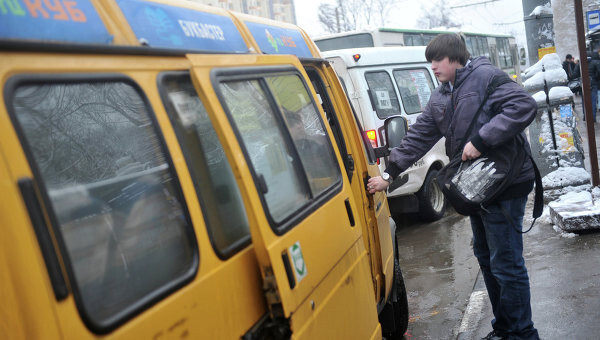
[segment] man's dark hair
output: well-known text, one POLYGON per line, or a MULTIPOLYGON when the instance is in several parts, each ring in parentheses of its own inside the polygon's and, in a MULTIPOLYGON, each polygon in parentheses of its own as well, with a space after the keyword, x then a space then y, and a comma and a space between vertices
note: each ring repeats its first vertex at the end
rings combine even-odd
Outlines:
POLYGON ((439 61, 447 57, 450 62, 458 61, 463 66, 469 60, 470 56, 463 39, 457 34, 449 33, 447 34, 440 34, 430 41, 425 50, 425 55, 428 62, 439 61))
POLYGON ((567 54, 566 57, 566 59, 571 59, 574 57, 570 54, 567 54))

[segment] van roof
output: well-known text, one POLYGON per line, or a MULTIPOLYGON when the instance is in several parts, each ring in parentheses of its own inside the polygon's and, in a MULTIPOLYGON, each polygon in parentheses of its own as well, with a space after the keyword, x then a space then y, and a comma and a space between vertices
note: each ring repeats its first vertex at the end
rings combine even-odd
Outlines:
POLYGON ((100 49, 144 46, 145 50, 177 51, 181 53, 243 53, 292 54, 303 58, 320 57, 318 49, 303 30, 298 26, 243 14, 182 0, 141 0, 129 1, 107 0, 82 0, 67 8, 59 3, 52 9, 40 1, 34 6, 22 6, 18 3, 9 7, 0 23, 0 45, 19 46, 26 44, 61 46, 72 46, 75 50, 85 48, 100 49), (61 13, 55 15, 54 8, 61 13))
POLYGON ((362 66, 388 64, 413 63, 427 63, 425 56, 425 46, 411 46, 407 47, 404 46, 400 47, 375 47, 355 48, 335 50, 322 52, 322 54, 325 58, 338 57, 343 59, 347 66, 362 66), (357 54, 360 54, 360 59, 356 62, 353 57, 357 54))

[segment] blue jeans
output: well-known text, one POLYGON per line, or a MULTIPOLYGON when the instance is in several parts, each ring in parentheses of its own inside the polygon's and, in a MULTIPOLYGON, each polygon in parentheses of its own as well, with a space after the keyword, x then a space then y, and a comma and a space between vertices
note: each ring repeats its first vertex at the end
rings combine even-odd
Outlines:
POLYGON ((481 269, 491 303, 494 316, 491 327, 502 335, 510 339, 539 339, 538 331, 533 327, 530 299, 530 291, 529 278, 522 254, 523 250, 523 243, 522 234, 513 229, 516 228, 522 231, 522 225, 527 196, 501 201, 494 205, 489 207, 487 212, 470 217, 473 233, 473 250, 481 269), (503 206, 514 221, 512 226, 502 212, 499 205, 503 206))

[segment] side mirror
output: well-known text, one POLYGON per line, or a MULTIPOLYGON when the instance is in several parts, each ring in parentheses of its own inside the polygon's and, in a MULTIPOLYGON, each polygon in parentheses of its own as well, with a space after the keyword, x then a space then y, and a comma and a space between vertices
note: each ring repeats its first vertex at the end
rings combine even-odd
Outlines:
POLYGON ((375 153, 376 157, 385 157, 389 155, 392 148, 399 146, 402 140, 406 134, 408 130, 408 126, 407 121, 404 117, 400 116, 395 116, 389 118, 385 120, 384 126, 384 130, 386 138, 386 142, 385 146, 375 148, 375 153))

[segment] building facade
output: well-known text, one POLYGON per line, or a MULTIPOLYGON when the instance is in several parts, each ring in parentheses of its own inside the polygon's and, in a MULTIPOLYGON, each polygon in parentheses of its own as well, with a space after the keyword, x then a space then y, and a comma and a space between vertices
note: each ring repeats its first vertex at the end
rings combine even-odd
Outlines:
POLYGON ((239 12, 246 13, 252 15, 268 18, 275 20, 296 24, 295 11, 293 0, 188 0, 195 2, 239 12))
MULTIPOLYGON (((576 59, 580 59, 577 38, 574 5, 572 0, 553 0, 552 2, 555 44, 557 53, 563 60, 567 54, 572 54, 576 59)), ((582 4, 584 28, 587 33, 589 24, 594 25, 594 22, 588 23, 588 12, 600 10, 600 0, 583 0, 582 4)), ((592 16, 592 21, 595 19, 592 16)))

